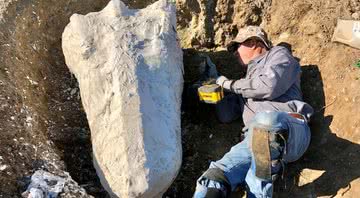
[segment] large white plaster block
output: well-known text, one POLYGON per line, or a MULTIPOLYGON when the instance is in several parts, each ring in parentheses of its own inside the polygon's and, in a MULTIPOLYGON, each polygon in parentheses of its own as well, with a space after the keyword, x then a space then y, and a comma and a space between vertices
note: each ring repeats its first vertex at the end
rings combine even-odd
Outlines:
POLYGON ((84 15, 74 14, 65 29, 62 38, 62 45, 66 63, 79 82, 82 101, 87 117, 91 131, 94 161, 95 167, 103 185, 113 197, 144 197, 148 198, 160 196, 170 185, 175 178, 181 165, 180 107, 183 84, 183 72, 182 51, 177 40, 175 5, 165 0, 161 0, 144 9, 138 10, 128 9, 120 0, 113 0, 101 11, 84 15))

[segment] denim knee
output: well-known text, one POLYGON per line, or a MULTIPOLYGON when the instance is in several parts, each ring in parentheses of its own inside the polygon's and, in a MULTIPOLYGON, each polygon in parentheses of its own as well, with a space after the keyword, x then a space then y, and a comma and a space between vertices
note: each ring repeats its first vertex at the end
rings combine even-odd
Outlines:
POLYGON ((286 113, 282 112, 260 112, 256 114, 250 124, 250 128, 257 127, 264 128, 270 131, 275 131, 287 128, 285 123, 282 121, 285 119, 283 119, 286 115, 286 113))

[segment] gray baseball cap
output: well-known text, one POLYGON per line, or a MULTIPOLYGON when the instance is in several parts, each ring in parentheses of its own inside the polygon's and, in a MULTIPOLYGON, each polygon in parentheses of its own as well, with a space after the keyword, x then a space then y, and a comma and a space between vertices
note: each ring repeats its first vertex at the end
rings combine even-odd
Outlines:
POLYGON ((249 26, 239 29, 238 33, 234 40, 231 41, 227 46, 227 50, 230 52, 234 52, 235 48, 236 45, 245 41, 251 38, 255 38, 263 42, 265 46, 269 49, 273 46, 272 45, 270 41, 269 41, 266 33, 261 27, 257 26, 249 26))

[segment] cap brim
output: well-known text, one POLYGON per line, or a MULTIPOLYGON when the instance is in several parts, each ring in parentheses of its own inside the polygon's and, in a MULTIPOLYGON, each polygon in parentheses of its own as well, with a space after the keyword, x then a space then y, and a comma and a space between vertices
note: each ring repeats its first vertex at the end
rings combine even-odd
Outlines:
POLYGON ((251 37, 240 39, 235 39, 230 42, 227 46, 227 51, 231 53, 233 53, 235 49, 234 48, 236 44, 240 44, 244 42, 249 39, 254 38, 256 38, 263 42, 264 45, 269 49, 271 48, 270 44, 263 39, 263 38, 257 36, 253 36, 251 37))
POLYGON ((270 43, 265 41, 263 38, 259 37, 256 38, 259 38, 268 49, 271 49, 271 44, 270 43))

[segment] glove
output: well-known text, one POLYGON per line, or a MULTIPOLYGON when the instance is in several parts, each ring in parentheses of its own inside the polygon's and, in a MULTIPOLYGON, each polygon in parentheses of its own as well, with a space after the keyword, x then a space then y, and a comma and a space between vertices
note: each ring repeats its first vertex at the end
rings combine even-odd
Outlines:
POLYGON ((222 87, 226 89, 231 90, 231 85, 233 81, 228 79, 224 76, 221 76, 216 79, 216 84, 217 84, 222 87))

